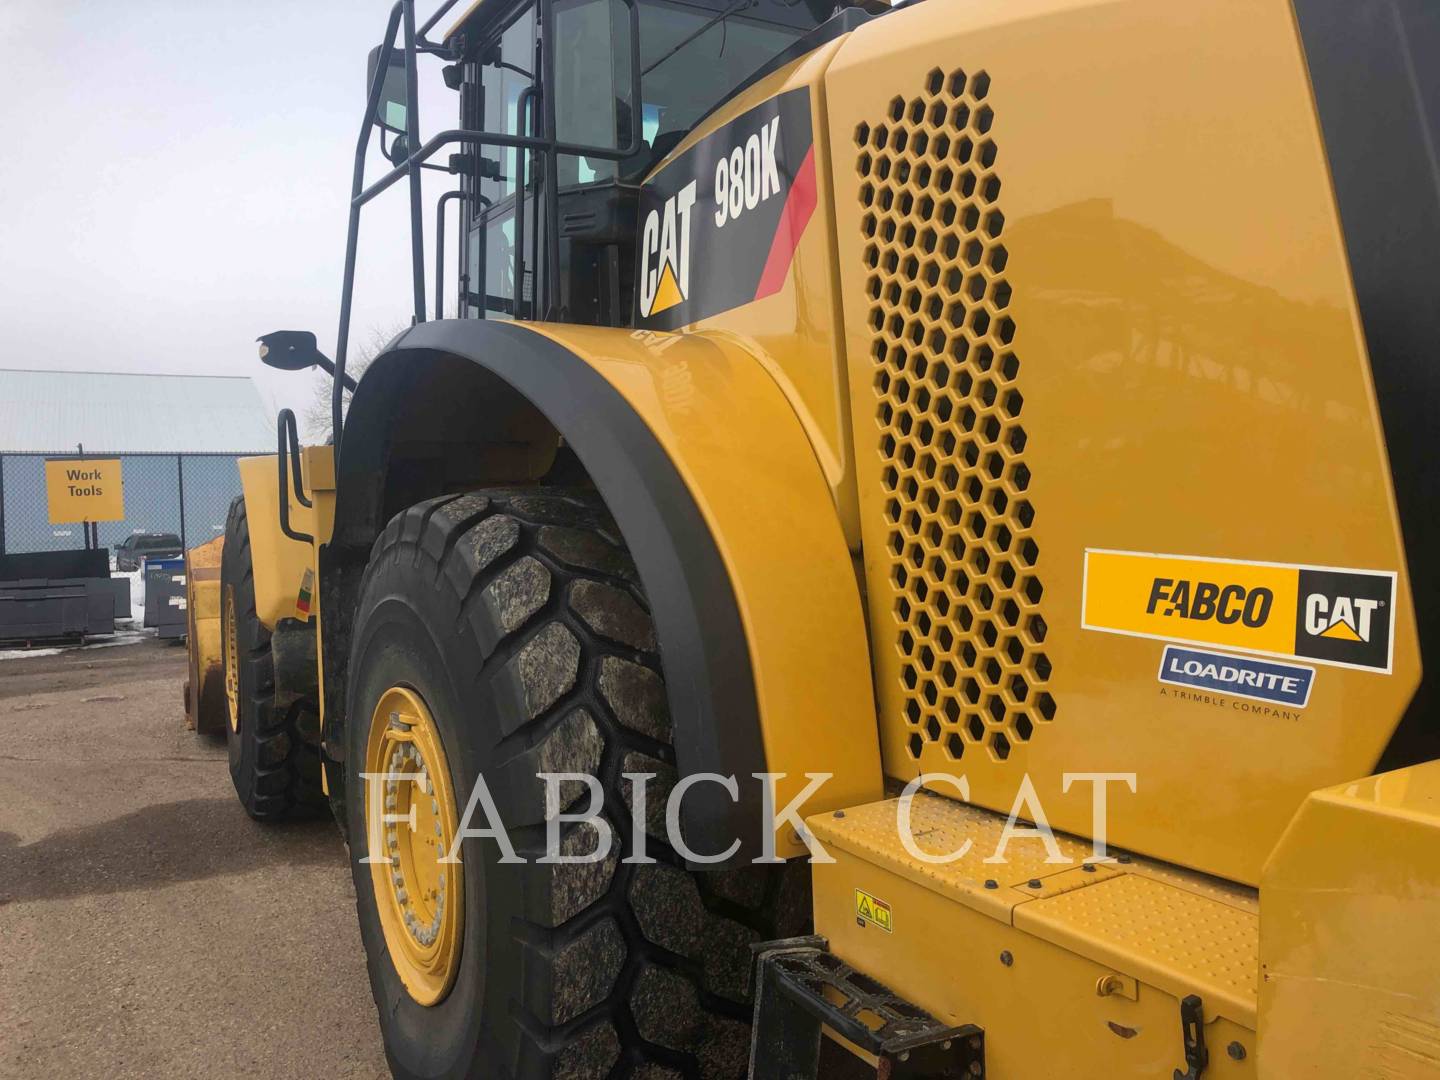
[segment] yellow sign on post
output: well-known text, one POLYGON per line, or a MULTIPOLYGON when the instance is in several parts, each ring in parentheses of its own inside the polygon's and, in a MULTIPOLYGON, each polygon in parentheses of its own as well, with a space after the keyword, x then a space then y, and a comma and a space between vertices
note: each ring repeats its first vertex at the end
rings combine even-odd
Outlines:
POLYGON ((45 463, 49 519, 51 524, 122 520, 125 516, 121 464, 119 459, 94 460, 48 459, 45 463))

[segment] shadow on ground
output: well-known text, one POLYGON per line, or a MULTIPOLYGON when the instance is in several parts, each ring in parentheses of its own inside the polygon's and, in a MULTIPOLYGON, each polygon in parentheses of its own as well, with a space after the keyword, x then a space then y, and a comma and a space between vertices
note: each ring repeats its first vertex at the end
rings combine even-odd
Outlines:
POLYGON ((93 826, 61 831, 21 847, 13 833, 0 833, 0 904, 122 892, 245 872, 264 866, 330 864, 343 865, 345 850, 333 820, 326 816, 307 821, 263 826, 248 819, 233 798, 187 800, 158 804, 93 826))

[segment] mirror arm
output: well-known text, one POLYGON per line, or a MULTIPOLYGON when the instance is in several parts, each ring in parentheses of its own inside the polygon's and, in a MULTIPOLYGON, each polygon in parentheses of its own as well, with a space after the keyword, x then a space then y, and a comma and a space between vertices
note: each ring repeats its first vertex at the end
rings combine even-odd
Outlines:
POLYGON ((337 373, 337 365, 321 354, 318 354, 318 365, 335 379, 346 390, 354 392, 358 385, 356 380, 341 370, 337 373))

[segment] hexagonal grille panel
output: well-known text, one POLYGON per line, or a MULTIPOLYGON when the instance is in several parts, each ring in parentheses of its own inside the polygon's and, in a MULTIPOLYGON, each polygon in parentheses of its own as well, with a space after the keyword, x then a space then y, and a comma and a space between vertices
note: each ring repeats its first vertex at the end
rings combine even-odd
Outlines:
POLYGON ((932 743, 953 761, 980 748, 1001 762, 1055 717, 1050 661, 1043 650, 1046 633, 1030 485, 1013 319, 997 176, 989 75, 931 70, 918 97, 892 99, 884 118, 856 127, 872 360, 894 632, 910 756, 918 761, 932 743))

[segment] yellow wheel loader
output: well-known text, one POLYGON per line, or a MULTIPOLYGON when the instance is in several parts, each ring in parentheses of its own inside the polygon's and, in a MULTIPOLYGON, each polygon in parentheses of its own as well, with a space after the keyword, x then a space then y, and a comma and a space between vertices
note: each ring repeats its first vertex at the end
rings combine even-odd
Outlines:
POLYGON ((245 460, 217 581, 220 634, 192 636, 192 672, 214 672, 224 717, 237 793, 257 819, 331 808, 347 839, 370 978, 391 1069, 401 1077, 1387 1078, 1440 1076, 1440 716, 1421 652, 1440 647, 1433 425, 1439 412, 1440 16, 1427 0, 937 0, 833 9, 823 0, 485 0, 418 21, 413 0, 399 0, 371 60, 352 188, 338 341, 332 361, 303 330, 264 335, 264 362, 334 376, 333 443, 302 448, 283 413, 274 456, 245 460), (345 371, 362 208, 402 182, 409 195, 414 318, 355 382, 345 371), (417 90, 420 63, 439 64, 458 111, 453 126, 422 137, 417 90), (424 247, 423 174, 455 178, 438 200, 431 276, 424 247), (377 142, 389 171, 365 169, 377 142))

